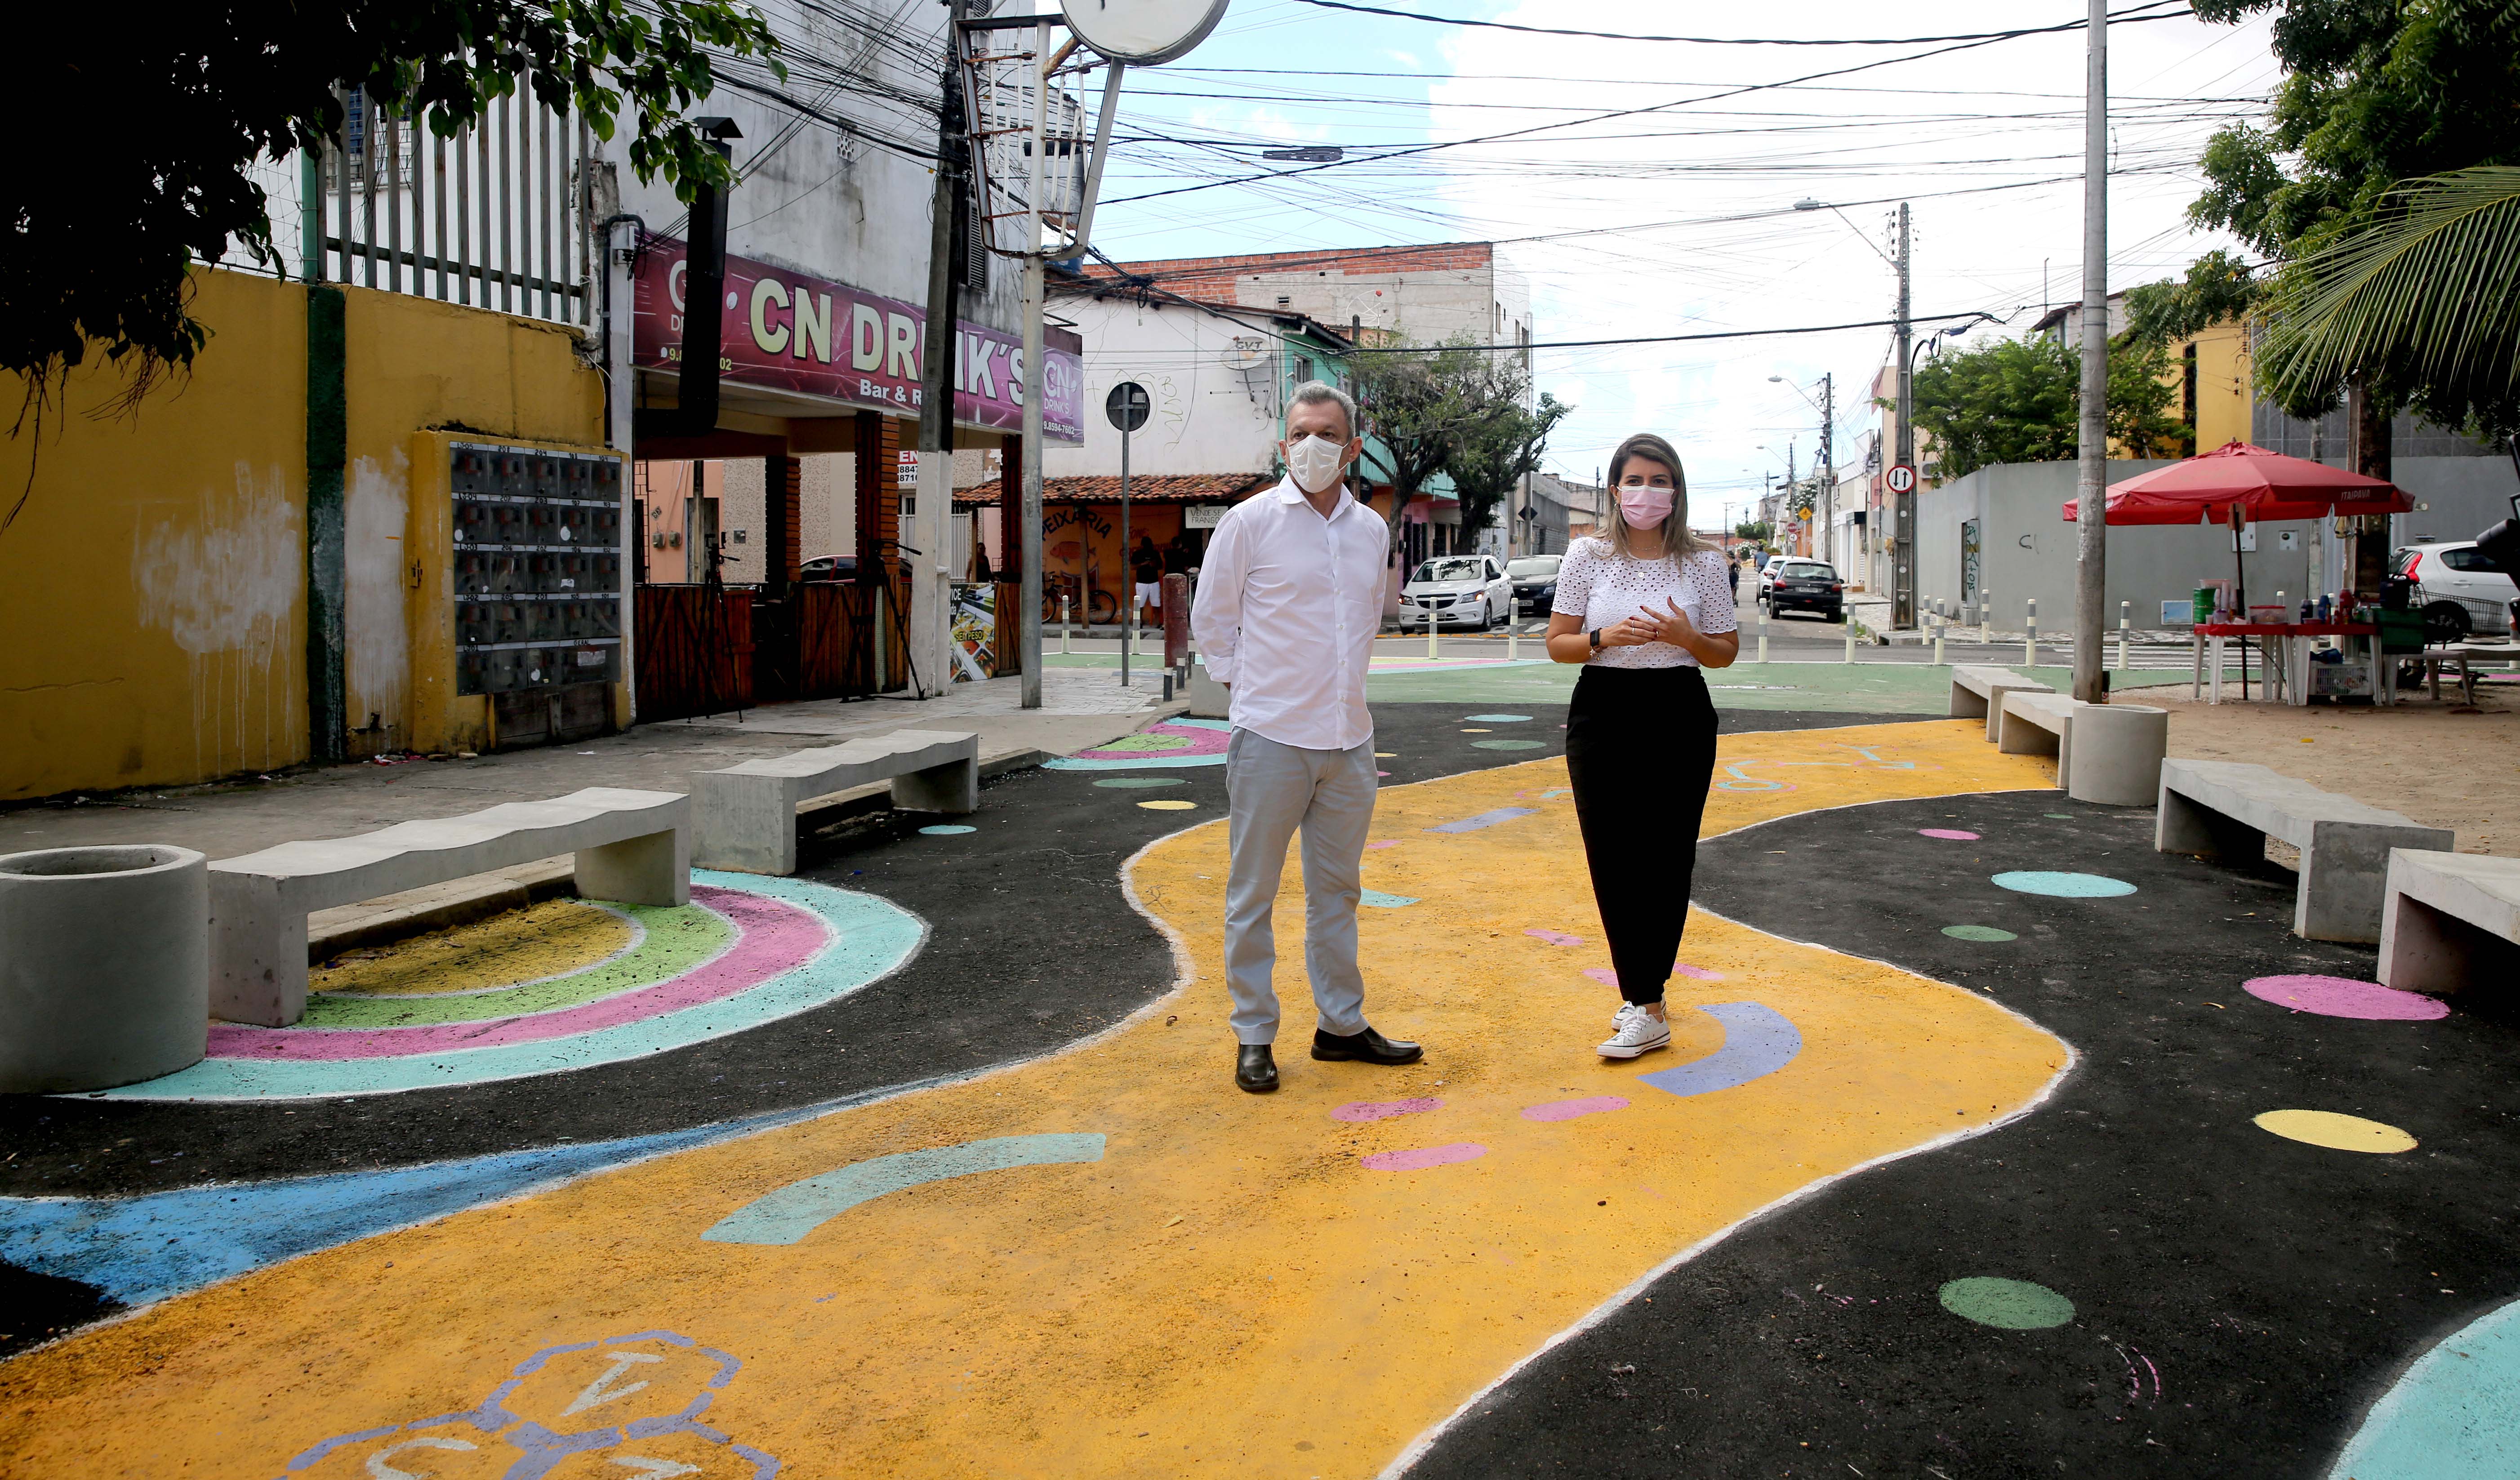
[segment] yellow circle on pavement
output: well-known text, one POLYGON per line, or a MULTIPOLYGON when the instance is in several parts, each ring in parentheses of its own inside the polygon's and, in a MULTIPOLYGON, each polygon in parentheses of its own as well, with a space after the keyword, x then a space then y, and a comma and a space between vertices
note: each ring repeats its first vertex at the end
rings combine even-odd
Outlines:
POLYGON ((1192 810, 1197 805, 1192 801, 1173 799, 1160 799, 1139 802, 1140 807, 1150 810, 1192 810))
POLYGON ((2402 1129, 2379 1122, 2340 1113, 2299 1109, 2267 1111, 2253 1118, 2256 1125, 2273 1134, 2302 1143, 2329 1148, 2369 1153, 2396 1153, 2411 1149, 2418 1144, 2415 1138, 2402 1129))

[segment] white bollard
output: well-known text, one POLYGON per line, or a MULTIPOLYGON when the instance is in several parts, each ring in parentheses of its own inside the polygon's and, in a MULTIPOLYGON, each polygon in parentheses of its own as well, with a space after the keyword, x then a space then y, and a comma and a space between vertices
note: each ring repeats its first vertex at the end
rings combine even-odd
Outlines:
POLYGON ((1509 599, 1508 610, 1508 661, 1518 661, 1518 642, 1521 617, 1519 599, 1509 599))
POLYGON ((2023 662, 2025 666, 2036 666, 2036 635, 2037 631, 2036 612, 2036 597, 2027 600, 2027 627, 2025 642, 2023 662))
POLYGON ((1948 620, 1938 615, 1935 622, 1934 652, 1933 662, 1937 667, 1946 664, 1945 646, 1948 620))
POLYGON ((1854 623, 1852 616, 1841 607, 1841 618, 1844 631, 1843 663, 1855 663, 1855 646, 1854 623))
POLYGON ((2120 671, 2128 671, 2130 661, 2129 650, 2131 624, 2130 614, 2131 602, 2121 601, 2117 666, 2120 671))
POLYGON ((1768 663, 1769 657, 1768 618, 1766 607, 1762 606, 1759 611, 1758 622, 1758 647, 1757 661, 1762 664, 1768 663))
POLYGON ((1983 645, 1991 645, 1991 610, 1992 603, 1991 594, 1982 591, 1979 600, 1980 633, 1979 642, 1983 645))
POLYGON ((1070 637, 1070 600, 1062 595, 1060 602, 1060 652, 1064 655, 1071 651, 1070 637))
POLYGON ((1438 618, 1434 607, 1430 605, 1425 608, 1427 621, 1427 656, 1430 660, 1439 658, 1438 630, 1438 618))

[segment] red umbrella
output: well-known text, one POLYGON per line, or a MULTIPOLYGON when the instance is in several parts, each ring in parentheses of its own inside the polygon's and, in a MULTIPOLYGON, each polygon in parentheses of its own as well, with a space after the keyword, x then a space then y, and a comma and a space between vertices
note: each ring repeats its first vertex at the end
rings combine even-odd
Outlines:
MULTIPOLYGON (((2326 516, 2412 512, 2412 500, 2385 481, 2234 440, 2220 448, 2111 486, 2106 497, 2105 517, 2108 524, 2207 524, 2228 522, 2235 503, 2242 520, 2300 520, 2326 516)), ((2066 522, 2078 519, 2078 499, 2062 506, 2066 522)))

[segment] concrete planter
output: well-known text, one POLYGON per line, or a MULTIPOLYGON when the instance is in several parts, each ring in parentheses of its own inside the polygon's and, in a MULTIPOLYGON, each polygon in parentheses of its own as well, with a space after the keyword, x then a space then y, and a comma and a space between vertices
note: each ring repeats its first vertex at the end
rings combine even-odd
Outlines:
POLYGON ((2168 735, 2168 711, 2158 707, 2120 702, 2077 707, 2075 714, 2068 794, 2075 800, 2113 806, 2152 806, 2157 801, 2168 735))
POLYGON ((204 1056, 207 1025, 207 870, 203 854, 166 844, 62 848, 0 855, 0 1093, 55 1093, 101 1089, 159 1077, 197 1062, 204 1056))

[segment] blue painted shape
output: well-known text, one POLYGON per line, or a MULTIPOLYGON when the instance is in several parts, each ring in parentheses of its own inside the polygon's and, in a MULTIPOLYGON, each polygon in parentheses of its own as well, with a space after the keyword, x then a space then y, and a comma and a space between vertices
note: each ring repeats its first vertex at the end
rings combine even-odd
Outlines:
POLYGON ((825 1222, 860 1204, 886 1193, 942 1180, 1022 1166, 1100 1161, 1104 1154, 1103 1135, 1059 1133, 991 1139, 873 1158, 788 1185, 736 1210, 699 1235, 709 1242, 792 1246, 825 1222))
POLYGON ((530 1043, 387 1058, 333 1061, 208 1059, 171 1075, 85 1097, 135 1099, 275 1099, 383 1093, 518 1078, 629 1059, 739 1032, 826 1005, 878 980, 906 964, 923 942, 925 925, 918 917, 881 898, 799 879, 694 870, 694 882, 783 899, 811 911, 831 925, 832 938, 812 960, 731 997, 592 1032, 530 1043))
POLYGON ((1478 830, 1522 817, 1536 814, 1537 808, 1509 807, 1494 810, 1471 817, 1422 830, 1432 832, 1449 833, 1463 833, 1478 830))
POLYGON ((1100 758, 1055 757, 1042 763, 1042 769, 1067 771, 1092 771, 1132 770, 1148 768, 1188 768, 1225 765, 1228 757, 1222 752, 1188 754, 1176 752, 1148 752, 1126 758, 1100 758))
POLYGON ((1726 1031, 1725 1046, 1710 1055, 1676 1067, 1638 1076, 1642 1081, 1679 1097, 1692 1097, 1735 1088, 1778 1071, 1799 1054, 1804 1044, 1798 1030, 1787 1018, 1761 1004, 1742 1002, 1705 1005, 1699 1009, 1723 1024, 1726 1031))
POLYGON ((956 835, 971 833, 977 830, 975 827, 967 825, 931 825, 917 830, 922 835, 956 835))
POLYGON ((422 1223, 586 1174, 816 1117, 840 1105, 829 1102, 666 1133, 395 1168, 251 1184, 214 1185, 122 1198, 0 1197, 0 1259, 39 1273, 83 1281, 129 1305, 160 1300, 280 1261, 397 1228, 422 1223))
POLYGON ((2137 892, 2137 886, 2126 881, 2091 874, 2034 871, 1995 874, 1991 881, 2011 891, 2054 897, 2087 898, 2117 897, 2137 892))
POLYGON ((2419 1357, 2373 1407, 2329 1472, 2331 1480, 2503 1480, 2520 1472, 2520 1301, 2509 1302, 2475 1321, 2419 1357))
POLYGON ((1360 903, 1372 907, 1385 909, 1396 909, 1419 903, 1419 898, 1401 896, 1368 888, 1360 890, 1360 903))
POLYGON ((1508 714, 1479 714, 1466 717, 1470 721, 1486 723, 1513 723, 1528 722, 1532 717, 1527 715, 1508 714))
POLYGON ((1177 717, 1163 722, 1169 726, 1203 729, 1220 732, 1231 732, 1233 728, 1231 721, 1183 717, 1177 717))

